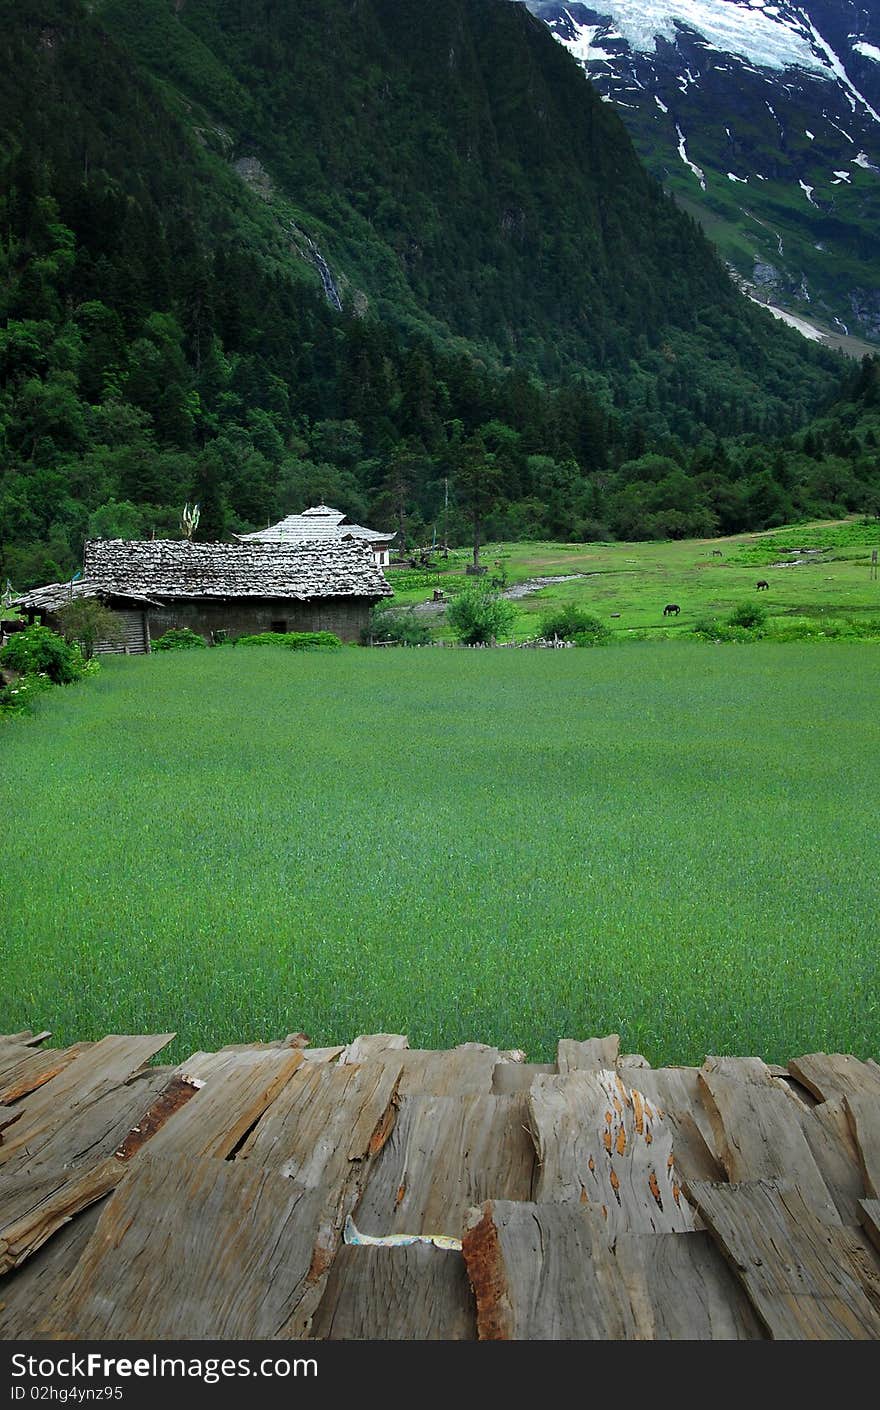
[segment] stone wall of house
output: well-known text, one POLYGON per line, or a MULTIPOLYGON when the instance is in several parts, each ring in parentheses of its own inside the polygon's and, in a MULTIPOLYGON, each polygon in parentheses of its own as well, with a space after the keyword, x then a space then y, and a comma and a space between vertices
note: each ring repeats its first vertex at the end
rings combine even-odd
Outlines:
POLYGON ((204 636, 210 642, 213 633, 224 630, 230 638, 275 630, 295 632, 327 631, 335 633, 342 641, 359 641, 363 630, 368 626, 370 599, 328 598, 308 602, 270 599, 180 600, 149 611, 150 636, 154 640, 170 629, 187 628, 204 636))

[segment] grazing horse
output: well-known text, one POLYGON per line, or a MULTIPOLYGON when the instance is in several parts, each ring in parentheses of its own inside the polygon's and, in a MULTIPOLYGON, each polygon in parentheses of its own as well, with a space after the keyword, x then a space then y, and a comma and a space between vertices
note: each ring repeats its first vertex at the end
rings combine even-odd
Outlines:
POLYGON ((721 550, 712 550, 712 556, 722 558, 723 554, 721 550))
POLYGON ((663 616, 678 615, 681 609, 679 605, 670 603, 665 606, 663 610, 663 616))
POLYGON ((769 590, 769 584, 767 580, 759 580, 756 585, 756 590, 769 590))

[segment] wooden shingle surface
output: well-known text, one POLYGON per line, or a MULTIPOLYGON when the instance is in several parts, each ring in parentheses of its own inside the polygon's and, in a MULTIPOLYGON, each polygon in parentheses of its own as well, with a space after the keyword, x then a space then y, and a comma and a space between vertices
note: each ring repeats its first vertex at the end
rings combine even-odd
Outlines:
POLYGON ((617 1037, 560 1040, 556 1064, 525 1063, 521 1052, 475 1043, 440 1051, 411 1049, 405 1035, 362 1034, 345 1045, 311 1050, 304 1035, 195 1053, 174 1068, 153 1065, 170 1035, 108 1038, 59 1050, 44 1046, 45 1034, 0 1035, 0 1339, 269 1338, 372 1339, 875 1339, 880 1331, 880 1067, 850 1055, 811 1054, 773 1068, 754 1058, 708 1057, 701 1068, 652 1069, 639 1054, 620 1055, 617 1037))

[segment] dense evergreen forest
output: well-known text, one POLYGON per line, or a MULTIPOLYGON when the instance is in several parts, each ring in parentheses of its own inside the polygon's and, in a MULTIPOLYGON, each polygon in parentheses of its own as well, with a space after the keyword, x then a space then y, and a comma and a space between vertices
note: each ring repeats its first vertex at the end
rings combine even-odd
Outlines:
POLYGON ((375 526, 394 525, 411 546, 439 531, 448 481, 450 538, 464 538, 475 506, 491 538, 677 537, 771 526, 794 517, 879 507, 880 364, 853 369, 780 327, 740 297, 698 230, 643 172, 616 115, 598 101, 567 54, 519 7, 488 0, 365 0, 356 6, 289 0, 107 0, 87 8, 76 0, 0 4, 0 575, 21 587, 66 576, 79 561, 84 537, 175 534, 183 502, 201 502, 200 538, 260 525, 322 499, 375 526), (320 285, 311 240, 328 260, 343 307, 332 307, 320 285))

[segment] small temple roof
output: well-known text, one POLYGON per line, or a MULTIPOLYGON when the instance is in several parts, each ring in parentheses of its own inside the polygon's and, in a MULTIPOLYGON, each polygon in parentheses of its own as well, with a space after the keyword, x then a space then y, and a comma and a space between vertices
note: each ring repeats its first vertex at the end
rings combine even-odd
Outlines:
POLYGON ((235 536, 239 542, 258 541, 276 543, 302 544, 322 539, 352 539, 370 542, 391 542, 396 536, 396 532, 381 532, 348 522, 345 514, 324 504, 311 507, 299 514, 292 514, 265 529, 235 536))

